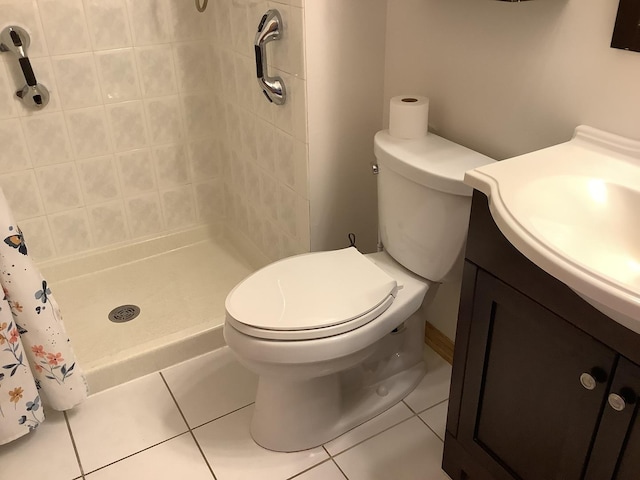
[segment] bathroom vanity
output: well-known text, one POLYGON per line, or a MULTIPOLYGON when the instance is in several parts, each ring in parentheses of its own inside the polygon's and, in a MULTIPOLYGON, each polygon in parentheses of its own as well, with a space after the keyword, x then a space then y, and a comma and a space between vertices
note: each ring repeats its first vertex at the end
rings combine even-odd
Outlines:
POLYGON ((567 286, 530 261, 508 241, 497 226, 490 212, 486 195, 476 190, 473 198, 454 357, 452 383, 442 468, 455 480, 521 479, 526 480, 558 479, 571 480, 637 479, 640 471, 640 423, 637 419, 640 388, 640 336, 605 315, 585 301, 567 286))

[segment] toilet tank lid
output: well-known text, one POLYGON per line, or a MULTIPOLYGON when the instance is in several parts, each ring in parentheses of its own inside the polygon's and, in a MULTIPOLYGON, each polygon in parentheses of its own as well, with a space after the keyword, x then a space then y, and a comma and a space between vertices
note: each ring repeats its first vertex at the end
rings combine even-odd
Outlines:
POLYGON ((397 292, 398 286, 395 280, 354 248, 350 247, 342 250, 305 254, 287 258, 269 265, 247 277, 230 292, 225 303, 227 314, 237 321, 256 328, 272 330, 304 330, 327 327, 354 320, 372 310, 397 292))
POLYGON ((376 133, 374 140, 374 151, 379 163, 401 175, 417 183, 436 190, 456 195, 471 196, 472 188, 463 183, 464 173, 469 170, 494 162, 491 158, 463 146, 450 141, 432 133, 420 139, 400 139, 390 136, 387 129, 376 133))

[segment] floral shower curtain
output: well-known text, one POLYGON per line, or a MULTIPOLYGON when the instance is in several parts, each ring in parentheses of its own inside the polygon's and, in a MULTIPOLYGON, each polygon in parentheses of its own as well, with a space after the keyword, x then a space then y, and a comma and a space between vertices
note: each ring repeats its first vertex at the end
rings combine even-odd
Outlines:
POLYGON ((67 410, 84 400, 87 395, 87 387, 85 379, 77 364, 56 303, 46 282, 30 258, 22 233, 15 222, 4 195, 0 189, 0 282, 5 296, 0 302, 0 445, 18 438, 33 430, 44 420, 43 403, 56 410, 67 410))

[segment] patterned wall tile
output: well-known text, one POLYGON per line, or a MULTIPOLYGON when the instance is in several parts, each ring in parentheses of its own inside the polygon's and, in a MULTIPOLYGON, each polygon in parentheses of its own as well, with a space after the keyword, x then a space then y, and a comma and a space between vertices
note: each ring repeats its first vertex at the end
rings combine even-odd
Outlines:
POLYGON ((309 199, 309 184, 308 151, 308 144, 295 140, 294 145, 293 155, 295 166, 295 179, 293 187, 296 192, 305 199, 309 199))
POLYGON ((223 74, 222 92, 226 100, 230 102, 237 102, 238 97, 234 55, 230 50, 220 50, 219 63, 217 67, 223 74))
POLYGON ((148 142, 142 102, 138 101, 133 101, 106 106, 107 116, 113 137, 114 144, 116 151, 120 151, 129 150, 146 146, 148 142))
POLYGON ((98 203, 113 199, 120 196, 120 190, 115 165, 115 159, 111 156, 105 156, 84 160, 77 162, 78 172, 83 193, 86 204, 98 203))
POLYGON ((307 143, 308 141, 308 133, 306 93, 306 81, 300 78, 292 77, 291 79, 292 113, 292 129, 290 133, 298 140, 307 143))
POLYGON ((303 251, 309 251, 311 245, 310 240, 310 201, 298 195, 296 197, 296 241, 303 251))
POLYGON ((255 125, 255 137, 257 156, 256 161, 264 170, 271 172, 275 172, 276 144, 276 132, 278 131, 274 126, 257 117, 255 125))
POLYGON ((0 119, 14 117, 18 115, 17 103, 14 99, 15 92, 17 88, 13 79, 9 75, 6 68, 5 56, 0 57, 0 119))
POLYGON ((148 121, 151 139, 154 144, 170 143, 179 141, 183 138, 180 111, 179 97, 174 96, 145 100, 145 109, 148 121))
POLYGON ((159 46, 140 47, 135 49, 137 63, 140 73, 140 81, 142 92, 145 97, 152 97, 172 94, 177 92, 175 73, 173 61, 172 50, 165 45, 159 46))
POLYGON ((140 98, 140 90, 133 49, 127 48, 128 49, 109 50, 96 53, 96 57, 100 81, 101 82, 103 98, 106 103, 126 101, 140 98))
POLYGON ((207 10, 204 15, 200 13, 194 8, 184 8, 184 0, 169 0, 168 3, 170 29, 174 40, 179 41, 199 39, 206 38, 208 33, 207 29, 209 20, 208 17, 212 15, 212 9, 207 10))
POLYGON ((226 128, 227 134, 227 141, 232 148, 237 148, 241 146, 242 139, 240 117, 240 108, 232 103, 227 103, 225 107, 226 128))
POLYGON ((231 8, 231 2, 223 1, 213 3, 215 22, 215 30, 216 38, 221 47, 230 47, 232 39, 231 8))
POLYGON ((25 171, 0 175, 0 186, 17 220, 42 216, 45 212, 39 189, 36 181, 35 172, 32 170, 25 171))
POLYGON ((22 118, 22 123, 24 130, 27 144, 31 157, 34 166, 40 166, 67 162, 72 159, 71 147, 66 128, 64 117, 61 112, 48 113, 44 113, 40 115, 22 118))
POLYGON ((245 170, 245 197, 250 205, 261 206, 260 195, 260 184, 261 172, 258 166, 251 162, 247 162, 245 170))
POLYGON ((117 163, 123 191, 125 196, 135 195, 156 189, 156 180, 151 152, 149 149, 143 149, 117 155, 117 163))
POLYGON ((42 216, 34 218, 20 221, 19 226, 23 233, 28 250, 28 254, 36 261, 43 261, 51 258, 55 256, 55 249, 47 218, 46 216, 42 216))
POLYGON ((156 171, 158 182, 160 188, 188 183, 190 179, 186 149, 184 145, 181 144, 177 145, 169 145, 154 148, 156 171))
POLYGON ((86 54, 78 54, 65 56, 53 57, 53 66, 63 108, 67 109, 99 105, 101 101, 100 89, 93 54, 88 53, 86 54))
POLYGON ((7 25, 20 25, 28 31, 31 39, 31 43, 29 49, 29 58, 40 57, 48 54, 48 51, 39 15, 38 6, 36 0, 4 0, 1 5, 2 9, 2 26, 7 25))
POLYGON ((41 18, 49 50, 54 55, 91 51, 91 47, 82 0, 38 0, 41 18))
POLYGON ((222 172, 218 142, 214 137, 206 137, 201 139, 191 141, 188 145, 191 164, 192 175, 194 179, 203 180, 212 178, 221 175, 222 172))
POLYGON ((277 180, 267 173, 263 172, 262 171, 260 179, 260 198, 267 216, 272 220, 276 220, 278 215, 278 184, 277 180))
POLYGON ((112 149, 110 142, 104 107, 96 107, 84 109, 66 111, 66 118, 72 145, 75 153, 78 158, 83 158, 102 155, 110 153, 112 149))
POLYGON ((37 168, 35 170, 38 183, 47 213, 52 213, 82 206, 83 203, 74 162, 37 168))
POLYGON ((238 152, 234 150, 231 152, 230 175, 230 185, 235 189, 235 193, 244 193, 245 187, 245 175, 246 163, 243 157, 240 156, 238 152))
POLYGON ((283 185, 280 185, 277 193, 277 218, 280 229, 289 235, 295 237, 297 236, 297 198, 295 192, 289 188, 283 185))
POLYGON ((295 239, 281 232, 280 237, 280 241, 279 245, 281 250, 280 250, 278 258, 283 258, 308 252, 309 251, 308 247, 305 247, 295 239))
POLYGON ((225 81, 227 81, 227 74, 220 68, 221 60, 221 51, 216 41, 210 41, 208 49, 209 61, 211 68, 212 80, 215 91, 219 93, 223 91, 225 81))
POLYGON ((87 211, 90 228, 93 233, 94 242, 95 246, 103 246, 123 242, 130 237, 126 223, 124 208, 121 201, 114 201, 95 205, 87 207, 87 211))
POLYGON ((210 64, 208 52, 209 44, 206 42, 190 42, 186 43, 178 43, 173 46, 173 56, 177 74, 178 85, 180 92, 194 92, 211 89, 213 84, 213 76, 210 68, 210 64))
POLYGON ((264 233, 266 220, 261 208, 254 205, 249 205, 247 212, 248 223, 250 226, 250 237, 253 243, 263 252, 269 248, 265 246, 264 233))
POLYGON ((124 0, 84 0, 85 10, 89 26, 90 35, 94 50, 100 50, 132 46, 132 41, 126 7, 124 0))
POLYGON ((280 130, 277 130, 276 135, 276 153, 275 157, 276 161, 276 169, 275 167, 276 176, 281 182, 295 190, 296 171, 295 173, 296 164, 294 156, 294 149, 295 141, 292 136, 280 130))
POLYGON ((214 179, 205 182, 197 183, 194 186, 197 214, 198 220, 206 223, 218 220, 225 216, 224 193, 223 183, 221 179, 214 179))
POLYGON ((51 215, 49 215, 49 222, 53 239, 58 255, 69 255, 78 253, 87 250, 92 246, 90 230, 86 212, 83 208, 78 208, 51 215))
POLYGON ((182 101, 184 112, 186 130, 189 138, 197 138, 211 135, 211 128, 214 124, 213 99, 208 96, 204 97, 201 95, 183 95, 182 101))
POLYGON ((256 82, 255 67, 255 63, 253 59, 240 55, 236 55, 234 59, 234 64, 236 88, 238 95, 238 104, 246 109, 250 109, 252 106, 252 99, 250 92, 255 89, 260 89, 257 80, 256 82))
POLYGON ((266 220, 263 224, 263 228, 262 232, 264 245, 262 249, 269 259, 273 261, 278 259, 281 251, 280 243, 281 239, 280 228, 276 223, 269 220, 266 220))
POLYGON ((191 185, 186 185, 161 192, 162 205, 165 219, 165 224, 168 229, 172 229, 191 225, 195 223, 195 204, 191 185))
POLYGON ((231 37, 233 49, 238 53, 248 55, 253 52, 253 39, 260 19, 256 19, 255 26, 249 27, 248 2, 232 1, 230 11, 231 27, 231 37))
POLYGON ((23 170, 31 166, 21 125, 19 119, 15 118, 0 121, 0 172, 10 172, 23 170))
POLYGON ((44 112, 29 112, 13 96, 15 81, 4 57, 0 58, 0 183, 17 217, 35 231, 43 231, 36 241, 41 258, 51 258, 199 223, 217 222, 221 219, 242 233, 272 259, 308 247, 308 204, 306 107, 302 44, 302 20, 301 0, 283 0, 280 4, 289 35, 271 53, 277 64, 271 71, 286 78, 290 101, 283 108, 267 103, 255 81, 252 44, 257 23, 270 4, 267 0, 221 0, 210 3, 206 14, 198 14, 189 0, 0 0, 4 20, 25 25, 32 35, 30 54, 38 79, 50 89, 52 99, 44 112))
POLYGON ((133 36, 134 46, 166 43, 171 40, 171 34, 169 22, 169 14, 166 0, 127 0, 127 4, 133 36))
POLYGON ((133 237, 138 237, 145 236, 160 232, 163 228, 163 224, 159 198, 156 192, 126 199, 125 204, 128 220, 131 231, 133 237))

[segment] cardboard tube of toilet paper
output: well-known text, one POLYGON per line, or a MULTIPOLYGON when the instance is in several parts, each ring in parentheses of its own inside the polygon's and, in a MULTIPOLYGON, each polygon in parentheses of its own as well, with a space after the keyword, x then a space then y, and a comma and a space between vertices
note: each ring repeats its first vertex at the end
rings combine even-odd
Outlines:
POLYGON ((428 125, 429 98, 423 96, 407 95, 396 96, 391 98, 390 103, 389 134, 393 137, 404 139, 411 139, 422 138, 427 135, 428 125))

